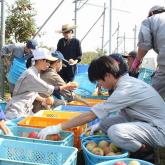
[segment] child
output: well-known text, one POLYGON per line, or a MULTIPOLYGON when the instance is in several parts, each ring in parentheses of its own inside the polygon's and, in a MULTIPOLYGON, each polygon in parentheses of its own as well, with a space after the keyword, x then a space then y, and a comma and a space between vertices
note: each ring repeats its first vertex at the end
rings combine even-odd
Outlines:
POLYGON ((0 129, 2 130, 5 135, 12 135, 12 133, 8 127, 6 125, 5 120, 5 118, 6 120, 5 115, 1 107, 0 108, 0 129))

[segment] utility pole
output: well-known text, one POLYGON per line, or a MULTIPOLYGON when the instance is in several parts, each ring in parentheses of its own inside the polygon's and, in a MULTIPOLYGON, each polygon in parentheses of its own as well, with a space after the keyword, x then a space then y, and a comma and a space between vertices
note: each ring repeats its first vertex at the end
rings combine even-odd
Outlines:
POLYGON ((105 14, 106 6, 104 2, 104 5, 103 16, 103 20, 102 31, 102 35, 101 39, 102 37, 101 45, 102 53, 104 50, 104 33, 105 19, 105 14))
MULTIPOLYGON (((3 45, 4 47, 5 37, 5 21, 4 10, 5 12, 4 7, 4 0, 2 0, 0 1, 1 5, 1 24, 0 39, 0 50, 1 52, 3 45)), ((0 73, 1 71, 0 78, 0 85, 1 97, 4 97, 5 86, 4 81, 4 63, 2 58, 0 56, 0 73)))
MULTIPOLYGON (((77 6, 77 2, 78 0, 73 1, 75 2, 75 14, 74 18, 75 16, 74 20, 74 24, 77 25, 77 9, 78 11, 77 6)), ((74 35, 76 39, 76 32, 77 34, 76 29, 75 27, 74 31, 74 35)))
POLYGON ((111 45, 112 31, 112 0, 110 0, 109 3, 109 54, 111 54, 111 45))
POLYGON ((124 46, 124 49, 123 50, 125 55, 125 47, 126 37, 125 32, 123 37, 124 43, 123 42, 124 46))
POLYGON ((117 34, 117 39, 116 37, 117 43, 117 47, 116 45, 117 48, 116 49, 118 54, 119 42, 119 23, 118 21, 117 34))
POLYGON ((137 27, 136 24, 133 30, 134 32, 134 50, 135 52, 137 48, 136 41, 136 35, 137 31, 137 27))

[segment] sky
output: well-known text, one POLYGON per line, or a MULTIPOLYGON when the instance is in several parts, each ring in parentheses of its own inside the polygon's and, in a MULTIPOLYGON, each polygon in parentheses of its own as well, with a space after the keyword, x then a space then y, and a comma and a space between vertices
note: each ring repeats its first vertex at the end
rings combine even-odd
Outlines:
MULTIPOLYGON (((112 23, 111 27, 112 31, 112 52, 117 50, 117 33, 114 33, 119 25, 118 38, 119 45, 118 52, 124 52, 124 51, 128 52, 134 49, 134 38, 133 40, 135 34, 133 29, 134 29, 136 24, 137 30, 136 37, 137 39, 139 29, 141 24, 142 20, 146 18, 149 10, 152 6, 157 5, 165 5, 165 0, 112 0, 112 23), (125 49, 124 46, 124 42, 123 38, 125 32, 125 49)), ((103 11, 104 7, 104 2, 106 7, 105 13, 104 34, 104 48, 108 53, 109 49, 109 44, 107 44, 109 39, 109 0, 88 0, 87 4, 86 4, 81 8, 77 11, 77 33, 76 37, 80 40, 84 39, 81 44, 82 44, 82 48, 83 52, 90 51, 94 51, 98 48, 101 48, 102 42, 103 21, 103 17, 99 20, 89 33, 86 38, 82 39, 85 35, 94 24, 100 16, 103 11)), ((40 38, 37 38, 39 42, 52 48, 56 50, 57 41, 63 36, 55 31, 61 30, 62 25, 67 23, 74 24, 74 14, 75 9, 74 0, 64 0, 64 1, 57 11, 54 14, 43 28, 44 29, 40 30, 46 34, 40 38)), ((62 0, 31 0, 34 7, 37 12, 36 20, 37 26, 41 26, 54 10, 61 1, 62 0)), ((78 6, 80 6, 87 0, 79 0, 78 6)))

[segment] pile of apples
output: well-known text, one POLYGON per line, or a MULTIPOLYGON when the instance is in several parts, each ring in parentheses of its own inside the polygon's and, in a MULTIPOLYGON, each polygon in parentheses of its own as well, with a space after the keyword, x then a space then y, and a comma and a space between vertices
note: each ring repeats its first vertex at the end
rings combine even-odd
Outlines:
POLYGON ((133 160, 128 163, 128 164, 123 161, 118 161, 115 163, 113 164, 116 165, 141 165, 141 163, 140 162, 136 160, 133 160))
MULTIPOLYGON (((46 138, 46 140, 59 141, 63 140, 62 139, 61 135, 57 134, 51 134, 53 135, 48 135, 46 138)), ((38 133, 36 132, 30 132, 27 137, 30 138, 38 139, 38 133)))
POLYGON ((122 154, 121 149, 117 147, 117 146, 112 143, 109 143, 109 142, 105 140, 102 140, 98 142, 98 145, 97 143, 93 141, 89 141, 86 145, 87 150, 91 152, 96 155, 105 156, 111 156, 120 155, 122 154))

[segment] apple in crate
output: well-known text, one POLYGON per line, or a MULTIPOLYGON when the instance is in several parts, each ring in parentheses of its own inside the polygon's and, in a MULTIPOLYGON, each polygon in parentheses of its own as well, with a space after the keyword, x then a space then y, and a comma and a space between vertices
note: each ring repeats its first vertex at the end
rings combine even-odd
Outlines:
POLYGON ((116 144, 111 143, 110 145, 111 151, 116 152, 114 153, 119 152, 122 150, 120 148, 115 145, 116 144))
POLYGON ((128 165, 140 165, 140 164, 137 160, 133 160, 129 162, 128 165))
POLYGON ((123 161, 118 161, 113 165, 128 165, 123 161))
POLYGON ((95 149, 94 147, 92 151, 91 151, 93 154, 103 156, 104 154, 104 153, 103 149, 99 147, 95 147, 95 149))
POLYGON ((109 146, 109 142, 105 141, 106 140, 102 140, 98 143, 98 147, 103 148, 109 146))
POLYGON ((36 132, 30 132, 28 136, 28 138, 33 138, 38 139, 38 133, 36 132))
POLYGON ((86 148, 90 151, 92 151, 94 147, 98 146, 97 145, 94 141, 90 141, 86 144, 86 148))
POLYGON ((90 136, 91 130, 89 130, 85 132, 85 136, 90 136))
POLYGON ((62 140, 61 136, 58 134, 53 134, 51 135, 47 135, 46 140, 58 141, 62 140))

